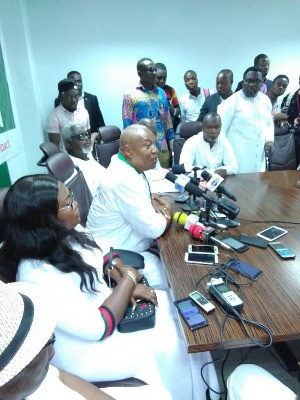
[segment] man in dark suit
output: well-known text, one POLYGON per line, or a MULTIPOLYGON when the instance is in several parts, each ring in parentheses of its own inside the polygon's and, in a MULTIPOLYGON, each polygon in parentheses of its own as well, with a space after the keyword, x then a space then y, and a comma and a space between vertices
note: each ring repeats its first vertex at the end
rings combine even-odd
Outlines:
MULTIPOLYGON (((97 96, 90 94, 86 92, 83 92, 83 88, 82 77, 80 73, 76 71, 72 71, 68 73, 67 77, 74 80, 78 88, 79 99, 78 104, 79 108, 81 105, 81 103, 88 112, 90 120, 91 133, 98 132, 98 130, 101 126, 105 126, 105 124, 99 105, 98 101, 97 96)), ((56 108, 60 103, 60 99, 56 98, 54 103, 56 108)))
POLYGON ((200 111, 199 116, 197 120, 202 122, 205 115, 209 113, 217 111, 217 107, 221 102, 225 100, 232 95, 232 89, 231 89, 233 81, 233 74, 231 70, 227 69, 222 69, 218 74, 216 78, 216 85, 217 93, 211 95, 207 97, 200 111))
MULTIPOLYGON (((254 67, 256 67, 260 69, 262 73, 263 79, 260 91, 261 92, 265 94, 269 92, 273 82, 272 80, 267 79, 267 75, 269 71, 270 67, 270 61, 267 55, 263 54, 260 54, 254 58, 254 67)), ((242 85, 243 81, 239 82, 237 87, 235 91, 236 92, 242 89, 242 85)))

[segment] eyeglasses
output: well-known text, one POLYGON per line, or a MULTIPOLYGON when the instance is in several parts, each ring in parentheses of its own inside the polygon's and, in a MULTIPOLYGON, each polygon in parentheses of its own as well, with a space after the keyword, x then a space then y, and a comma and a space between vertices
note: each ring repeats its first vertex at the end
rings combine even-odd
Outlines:
POLYGON ((51 337, 44 346, 43 348, 45 348, 49 346, 54 344, 56 340, 56 337, 54 333, 51 335, 51 337))
POLYGON ((146 68, 139 72, 147 72, 154 73, 158 70, 157 69, 156 67, 150 67, 146 68))
POLYGON ((84 132, 70 137, 73 138, 74 138, 80 141, 82 141, 86 139, 90 139, 91 137, 91 133, 87 131, 84 132))
POLYGON ((69 204, 64 206, 59 209, 60 210, 64 210, 72 208, 73 209, 74 198, 74 194, 72 190, 70 188, 69 190, 69 196, 70 200, 69 204))
POLYGON ((255 85, 259 85, 263 82, 262 81, 258 79, 256 80, 246 79, 244 80, 245 84, 246 84, 250 86, 255 85))

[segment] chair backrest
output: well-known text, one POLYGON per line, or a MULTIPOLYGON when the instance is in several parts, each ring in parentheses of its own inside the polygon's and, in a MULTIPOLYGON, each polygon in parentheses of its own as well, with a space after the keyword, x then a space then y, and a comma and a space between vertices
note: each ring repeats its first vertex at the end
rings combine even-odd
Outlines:
POLYGON ((274 136, 274 151, 269 158, 269 171, 286 170, 295 170, 297 167, 296 154, 296 150, 294 134, 292 132, 290 133, 282 134, 274 136))
POLYGON ((182 150, 182 148, 186 140, 191 137, 198 133, 202 130, 202 122, 198 121, 194 121, 192 122, 183 122, 180 126, 180 137, 179 139, 175 139, 173 145, 173 153, 174 151, 173 163, 174 165, 179 164, 180 155, 182 150))
POLYGON ((37 163, 38 166, 42 166, 46 167, 46 159, 55 154, 59 152, 60 152, 60 150, 54 143, 50 142, 43 142, 45 143, 41 143, 39 147, 42 151, 43 152, 43 156, 42 157, 37 163))
POLYGON ((47 159, 46 162, 47 167, 50 173, 55 176, 58 180, 64 183, 67 187, 73 191, 75 199, 78 203, 80 212, 81 221, 81 225, 85 227, 89 210, 92 200, 92 196, 87 184, 81 171, 76 169, 72 160, 67 153, 60 152, 60 153, 55 154, 47 159))
POLYGON ((101 141, 95 141, 94 148, 94 157, 103 167, 107 168, 110 164, 111 158, 113 155, 118 153, 119 149, 119 141, 121 133, 120 129, 116 126, 104 126, 99 128, 99 133, 101 137, 101 141))

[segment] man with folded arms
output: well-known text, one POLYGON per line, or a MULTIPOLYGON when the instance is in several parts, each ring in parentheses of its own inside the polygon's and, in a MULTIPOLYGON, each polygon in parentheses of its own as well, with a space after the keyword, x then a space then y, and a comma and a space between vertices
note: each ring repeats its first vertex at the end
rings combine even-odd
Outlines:
POLYGON ((143 272, 148 280, 152 287, 163 289, 167 287, 166 279, 157 250, 155 239, 162 235, 168 227, 171 221, 172 206, 170 202, 156 195, 151 193, 150 186, 144 172, 155 167, 158 159, 158 153, 155 143, 155 135, 147 128, 140 125, 131 125, 122 132, 120 140, 120 147, 118 155, 113 156, 103 181, 96 191, 89 213, 87 223, 87 228, 101 247, 111 246, 140 253, 144 256, 146 268, 143 272))

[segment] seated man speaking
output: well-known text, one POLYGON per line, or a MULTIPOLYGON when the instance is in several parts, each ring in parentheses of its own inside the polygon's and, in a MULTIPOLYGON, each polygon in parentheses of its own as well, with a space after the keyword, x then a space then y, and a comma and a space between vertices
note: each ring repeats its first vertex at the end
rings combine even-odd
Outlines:
POLYGON ((144 172, 155 167, 158 159, 158 151, 156 147, 154 134, 146 126, 136 125, 131 125, 122 132, 120 139, 120 147, 118 155, 113 156, 102 183, 98 188, 94 197, 87 220, 87 228, 101 248, 105 245, 112 246, 116 248, 134 251, 142 254, 145 259, 145 268, 144 273, 152 287, 164 289, 167 287, 166 279, 159 256, 148 251, 155 243, 155 239, 162 235, 170 224, 172 207, 171 203, 155 195, 151 194, 150 187, 144 172))
POLYGON ((234 152, 228 140, 224 137, 220 137, 221 125, 221 118, 216 112, 212 112, 205 115, 203 119, 203 124, 202 131, 188 139, 183 146, 179 163, 182 164, 192 164, 192 166, 197 166, 203 169, 210 169, 223 177, 227 175, 234 174, 238 171, 238 164, 234 152))
POLYGON ((61 136, 67 152, 76 166, 82 171, 83 175, 92 195, 94 195, 99 184, 102 182, 104 174, 106 173, 106 169, 94 159, 91 152, 93 144, 90 132, 85 130, 81 124, 72 124, 65 127, 61 132, 61 136))

